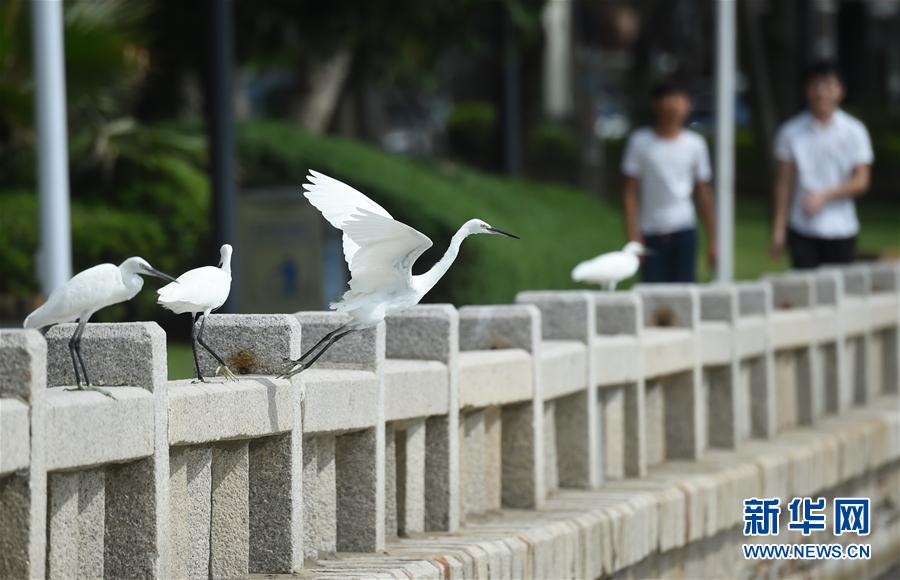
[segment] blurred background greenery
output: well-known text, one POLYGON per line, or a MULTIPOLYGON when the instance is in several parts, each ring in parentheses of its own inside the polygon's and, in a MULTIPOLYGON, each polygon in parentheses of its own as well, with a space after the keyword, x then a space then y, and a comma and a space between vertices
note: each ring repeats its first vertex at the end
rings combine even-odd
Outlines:
MULTIPOLYGON (((237 174, 239 190, 288 186, 298 191, 310 167, 349 182, 436 241, 421 263, 436 259, 461 221, 477 216, 523 237, 519 243, 469 243, 462 259, 427 299, 458 304, 508 302, 522 288, 572 288, 569 273, 574 263, 625 243, 618 194, 618 165, 627 132, 647 120, 647 87, 676 69, 696 81, 693 128, 709 136, 711 130, 712 0, 571 0, 564 33, 569 50, 562 77, 570 79, 560 108, 552 105, 551 37, 560 31, 552 3, 540 0, 331 1, 326 3, 263 0, 235 3, 237 174)), ((139 254, 171 274, 214 262, 207 141, 203 120, 209 98, 206 75, 209 3, 172 0, 67 0, 64 11, 74 270, 139 254)), ((801 106, 799 68, 823 46, 837 55, 848 74, 848 109, 868 123, 876 149, 872 194, 861 201, 861 250, 866 256, 897 255, 900 244, 900 6, 849 1, 778 3, 741 0, 741 88, 738 106, 736 277, 749 278, 786 266, 766 258, 772 127, 801 106)), ((0 14, 0 321, 18 321, 41 299, 34 262, 38 238, 29 9, 27 0, 2 0, 0 14)), ((132 302, 101 311, 96 320, 155 319, 175 338, 185 338, 189 324, 156 308, 154 291, 144 291, 132 302)), ((189 374, 189 354, 183 348, 172 358, 178 374, 189 374)), ((329 296, 297 303, 296 309, 321 309, 329 296)))

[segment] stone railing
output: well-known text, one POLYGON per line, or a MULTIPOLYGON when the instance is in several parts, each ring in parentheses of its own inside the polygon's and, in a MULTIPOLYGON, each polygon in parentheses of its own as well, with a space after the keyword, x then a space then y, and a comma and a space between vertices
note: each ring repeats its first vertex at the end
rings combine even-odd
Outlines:
MULTIPOLYGON (((739 545, 764 540, 742 537, 743 499, 752 497, 859 496, 872 497, 871 561, 819 563, 815 572, 827 576, 874 574, 896 563, 900 529, 900 266, 894 262, 773 275, 758 282, 703 286, 685 285, 639 286, 632 292, 522 292, 513 306, 422 305, 339 342, 309 370, 289 380, 274 378, 286 357, 295 357, 346 320, 336 313, 306 312, 289 315, 218 315, 210 317, 206 338, 240 375, 238 382, 167 381, 166 336, 155 323, 89 324, 82 344, 93 373, 115 396, 65 390, 74 382, 67 345, 74 325, 55 326, 43 337, 35 331, 0 330, 0 577, 242 577, 250 573, 292 573, 314 577, 567 577, 748 575, 803 571, 777 562, 747 562, 739 545)), ((200 366, 212 374, 216 362, 202 352, 200 366)), ((787 531, 776 542, 810 541, 787 531)))

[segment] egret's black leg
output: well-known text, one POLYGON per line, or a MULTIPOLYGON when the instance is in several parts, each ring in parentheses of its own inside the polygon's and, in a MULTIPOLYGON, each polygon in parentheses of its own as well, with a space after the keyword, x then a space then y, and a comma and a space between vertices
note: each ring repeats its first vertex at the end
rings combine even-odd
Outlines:
POLYGON ((297 359, 283 358, 286 364, 283 368, 279 377, 288 377, 300 371, 296 370, 300 364, 300 370, 302 370, 304 362, 322 345, 338 334, 345 330, 347 325, 345 324, 327 333, 313 346, 307 350, 297 359))
POLYGON ((85 319, 81 319, 73 337, 74 339, 74 349, 81 367, 85 383, 89 386, 92 384, 86 368, 81 350, 81 343, 87 320, 85 319))
POLYGON ((196 314, 192 314, 191 335, 191 343, 197 379, 200 382, 205 382, 200 369, 199 360, 196 343, 197 343, 197 337, 196 322, 198 315, 196 314))
MULTIPOLYGON (((337 334, 331 333, 332 335, 330 339, 325 344, 311 359, 297 364, 294 369, 283 375, 285 377, 290 377, 300 372, 309 368, 332 346, 338 341, 355 330, 356 329, 349 329, 337 334)), ((311 348, 309 352, 313 352, 311 348)))
POLYGON ((306 369, 310 368, 321 356, 337 342, 344 337, 354 331, 351 328, 350 330, 346 330, 332 337, 317 354, 303 364, 303 368, 306 369))
POLYGON ((299 364, 306 360, 311 355, 322 345, 346 329, 346 325, 342 325, 334 330, 329 332, 312 347, 302 354, 300 358, 292 361, 292 364, 299 364))
POLYGON ((79 369, 75 346, 78 329, 76 328, 69 342, 68 341, 68 346, 73 365, 76 381, 76 385, 81 388, 82 381, 79 369))
POLYGON ((202 347, 217 360, 221 367, 223 374, 228 378, 235 380, 236 379, 223 359, 206 344, 203 337, 207 315, 203 313, 199 332, 197 336, 197 340, 202 347))
POLYGON ((83 386, 80 381, 77 388, 68 390, 91 390, 96 391, 110 398, 115 399, 109 391, 92 385, 88 375, 81 351, 81 343, 87 322, 87 318, 80 320, 72 339, 73 350, 77 357, 81 367, 84 378, 83 386))

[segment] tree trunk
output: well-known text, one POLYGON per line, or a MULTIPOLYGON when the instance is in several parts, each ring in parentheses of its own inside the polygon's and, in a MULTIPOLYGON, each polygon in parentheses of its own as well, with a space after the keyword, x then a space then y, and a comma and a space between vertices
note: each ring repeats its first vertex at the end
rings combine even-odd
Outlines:
POLYGON ((343 90, 351 69, 352 61, 352 51, 347 48, 343 48, 314 67, 309 76, 309 83, 306 94, 294 104, 291 116, 294 121, 304 129, 313 133, 320 134, 326 131, 337 108, 343 90))

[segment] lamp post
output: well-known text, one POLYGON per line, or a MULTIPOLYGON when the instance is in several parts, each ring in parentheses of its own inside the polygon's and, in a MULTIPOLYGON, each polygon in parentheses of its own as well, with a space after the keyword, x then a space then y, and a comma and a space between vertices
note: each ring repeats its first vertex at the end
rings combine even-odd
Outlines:
POLYGON ((735 134, 736 34, 736 0, 716 0, 716 80, 715 167, 718 256, 716 267, 716 280, 720 282, 731 282, 734 277, 734 184, 735 162, 734 156, 735 134))
MULTIPOLYGON (((236 244, 237 193, 236 189, 233 84, 234 48, 234 0, 209 0, 210 27, 208 55, 207 105, 208 109, 207 128, 210 156, 211 185, 213 205, 214 233, 216 248, 225 243, 236 244)), ((234 283, 227 302, 220 311, 233 312, 239 300, 238 292, 240 284, 234 283)), ((240 251, 232 257, 232 279, 240 279, 240 251)))
POLYGON ((35 94, 34 98, 37 135, 40 242, 37 259, 38 275, 42 291, 46 296, 65 283, 72 276, 72 263, 66 111, 66 94, 63 31, 63 0, 31 1, 35 94))

